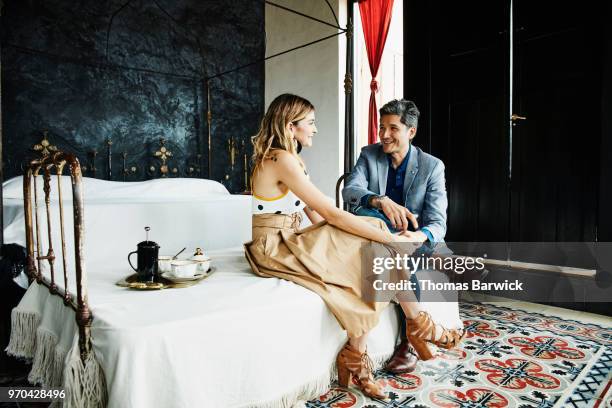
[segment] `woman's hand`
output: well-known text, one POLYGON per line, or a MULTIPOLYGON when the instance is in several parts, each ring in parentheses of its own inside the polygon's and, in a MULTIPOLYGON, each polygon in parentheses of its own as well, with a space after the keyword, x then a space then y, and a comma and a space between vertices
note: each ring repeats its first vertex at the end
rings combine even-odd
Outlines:
POLYGON ((428 240, 427 235, 421 231, 404 231, 399 234, 400 235, 409 239, 409 242, 415 242, 422 243, 428 240))
POLYGON ((423 232, 419 231, 413 232, 409 231, 405 231, 398 234, 393 234, 394 238, 394 242, 405 242, 422 243, 427 240, 427 236, 423 232))
POLYGON ((410 237, 405 235, 399 234, 393 234, 393 242, 416 242, 415 240, 410 237))

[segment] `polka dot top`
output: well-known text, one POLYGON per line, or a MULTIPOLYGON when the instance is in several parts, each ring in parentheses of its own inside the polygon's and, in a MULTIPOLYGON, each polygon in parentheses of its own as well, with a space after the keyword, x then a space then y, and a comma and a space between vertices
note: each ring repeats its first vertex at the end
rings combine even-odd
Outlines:
POLYGON ((287 190, 287 192, 276 197, 267 198, 253 194, 252 209, 253 214, 282 214, 289 215, 293 213, 302 211, 305 205, 292 191, 287 190))

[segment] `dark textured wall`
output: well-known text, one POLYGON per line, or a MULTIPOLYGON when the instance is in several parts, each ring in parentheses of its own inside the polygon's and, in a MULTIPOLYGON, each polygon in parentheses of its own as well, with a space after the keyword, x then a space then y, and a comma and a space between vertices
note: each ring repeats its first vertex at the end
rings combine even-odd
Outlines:
POLYGON ((112 180, 123 180, 122 153, 127 153, 127 167, 135 167, 137 172, 128 174, 127 180, 140 180, 159 176, 159 161, 153 157, 162 137, 168 139, 167 146, 173 153, 168 167, 177 169, 175 176, 197 176, 222 180, 231 191, 238 191, 244 188, 242 149, 232 172, 229 162, 228 139, 233 136, 239 149, 243 141, 249 150, 249 137, 255 133, 264 108, 264 73, 262 63, 210 81, 212 115, 212 176, 208 174, 207 110, 206 83, 202 79, 263 58, 265 50, 263 2, 247 0, 202 1, 198 0, 137 0, 125 1, 14 0, 5 2, 2 18, 2 104, 3 114, 5 179, 21 173, 21 164, 33 145, 41 140, 42 130, 48 128, 50 141, 60 148, 76 152, 87 167, 91 167, 93 149, 99 151, 95 163, 98 178, 107 178, 106 139, 112 138, 112 180))

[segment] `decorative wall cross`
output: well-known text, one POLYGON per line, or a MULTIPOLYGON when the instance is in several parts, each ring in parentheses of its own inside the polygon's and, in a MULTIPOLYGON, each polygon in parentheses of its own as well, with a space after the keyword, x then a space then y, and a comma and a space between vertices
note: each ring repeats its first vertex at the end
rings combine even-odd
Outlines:
POLYGON ((57 147, 55 145, 51 145, 48 139, 48 130, 44 130, 43 133, 43 139, 37 144, 33 145, 33 150, 40 152, 43 157, 45 157, 52 153, 57 151, 57 147))
POLYGON ((169 158, 173 156, 172 152, 168 150, 165 144, 167 139, 161 138, 160 141, 160 146, 159 150, 154 153, 155 157, 159 158, 162 162, 162 163, 159 169, 162 174, 162 177, 166 177, 169 171, 167 163, 166 163, 169 158))

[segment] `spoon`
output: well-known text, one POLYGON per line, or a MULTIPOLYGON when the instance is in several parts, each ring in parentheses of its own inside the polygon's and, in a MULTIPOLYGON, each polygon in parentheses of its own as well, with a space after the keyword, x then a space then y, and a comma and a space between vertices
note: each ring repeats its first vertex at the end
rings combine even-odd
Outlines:
POLYGON ((180 254, 186 250, 186 247, 184 248, 177 253, 177 254, 172 257, 172 260, 178 259, 177 258, 180 254))

